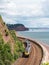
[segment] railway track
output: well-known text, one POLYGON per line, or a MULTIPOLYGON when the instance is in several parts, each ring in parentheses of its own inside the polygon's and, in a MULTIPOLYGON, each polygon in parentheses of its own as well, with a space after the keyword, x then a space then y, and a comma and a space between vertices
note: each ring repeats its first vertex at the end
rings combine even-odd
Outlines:
MULTIPOLYGON (((12 65, 40 65, 43 55, 43 52, 40 46, 34 42, 30 40, 30 42, 32 47, 31 51, 32 50, 31 54, 30 54, 29 58, 21 58, 16 62, 12 65)), ((26 39, 24 38, 19 37, 20 40, 24 41, 26 39)))

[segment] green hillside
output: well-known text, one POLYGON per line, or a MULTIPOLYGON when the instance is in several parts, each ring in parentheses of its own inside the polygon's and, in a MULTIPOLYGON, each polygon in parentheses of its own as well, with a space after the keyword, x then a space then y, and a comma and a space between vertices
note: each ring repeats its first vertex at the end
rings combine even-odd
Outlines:
POLYGON ((6 25, 3 21, 1 15, 0 17, 0 65, 11 65, 13 61, 14 62, 17 58, 19 58, 21 54, 24 50, 22 42, 20 41, 19 40, 16 36, 15 31, 9 31, 6 25))

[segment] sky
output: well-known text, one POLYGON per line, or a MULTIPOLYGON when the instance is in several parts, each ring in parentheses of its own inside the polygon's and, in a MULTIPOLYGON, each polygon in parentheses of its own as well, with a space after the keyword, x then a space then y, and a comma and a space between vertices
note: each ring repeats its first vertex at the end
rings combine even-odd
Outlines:
POLYGON ((4 21, 4 23, 5 21, 7 25, 7 23, 10 24, 14 24, 21 23, 25 25, 27 27, 49 27, 49 0, 0 0, 0 14, 2 17, 4 21))

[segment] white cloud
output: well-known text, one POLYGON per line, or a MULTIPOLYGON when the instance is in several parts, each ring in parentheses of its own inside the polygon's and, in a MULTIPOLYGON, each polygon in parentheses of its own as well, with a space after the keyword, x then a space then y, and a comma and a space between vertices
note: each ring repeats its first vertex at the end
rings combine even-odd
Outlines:
POLYGON ((1 0, 0 3, 0 12, 2 15, 5 22, 6 20, 6 23, 13 23, 14 24, 18 22, 19 21, 21 23, 25 24, 27 26, 37 27, 44 26, 42 27, 46 26, 46 28, 49 24, 49 0, 16 0, 18 1, 14 0, 1 0), (20 19, 24 18, 22 17, 21 16, 25 16, 29 17, 33 16, 32 17, 31 19, 27 18, 27 21, 25 17, 25 20, 22 21, 21 19, 20 21, 18 16, 18 18, 16 18, 18 15, 20 15, 20 17, 20 19), (12 17, 13 15, 13 19, 12 17), (48 15, 48 19, 47 17, 48 15), (41 18, 40 19, 40 17, 41 17, 41 18), (43 18, 42 19, 42 17, 43 17, 43 18), (23 21, 24 21, 24 22, 23 23, 23 21), (14 17, 15 17, 15 18, 14 18, 14 17))
POLYGON ((49 27, 49 18, 38 18, 33 20, 33 19, 29 22, 29 26, 28 27, 30 26, 30 27, 49 27), (31 26, 30 25, 31 25, 31 26))
MULTIPOLYGON (((9 0, 7 1, 5 0, 5 4, 0 5, 0 7, 5 8, 6 10, 4 10, 7 13, 8 12, 9 13, 9 15, 16 15, 19 14, 20 16, 21 14, 24 15, 25 14, 25 15, 31 15, 32 14, 32 15, 35 15, 35 14, 38 15, 38 12, 40 12, 42 9, 41 9, 42 7, 41 7, 41 2, 42 2, 42 0, 17 0, 17 1, 14 0, 11 1, 9 0), (10 14, 10 13, 12 13, 10 14), (7 11, 8 10, 8 11, 7 11), (22 12, 21 11, 22 11, 22 12), (13 13, 13 14, 12 14, 13 13)), ((2 0, 4 2, 3 0, 2 0)), ((42 13, 42 12, 41 13, 42 13)))
POLYGON ((3 17, 5 23, 5 20, 7 25, 7 23, 10 24, 16 24, 17 22, 10 18, 4 17, 2 15, 2 19, 3 17))
POLYGON ((45 16, 49 16, 49 0, 47 0, 43 3, 43 7, 42 8, 45 15, 45 16))

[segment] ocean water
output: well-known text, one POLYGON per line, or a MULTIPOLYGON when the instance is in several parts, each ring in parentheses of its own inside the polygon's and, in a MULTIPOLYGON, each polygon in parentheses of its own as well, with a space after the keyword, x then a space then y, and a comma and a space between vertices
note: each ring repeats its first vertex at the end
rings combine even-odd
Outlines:
POLYGON ((37 41, 44 43, 49 45, 49 30, 46 30, 42 31, 44 30, 38 31, 40 30, 36 30, 34 31, 22 31, 20 32, 19 30, 18 34, 21 36, 28 37, 36 40, 37 41))

